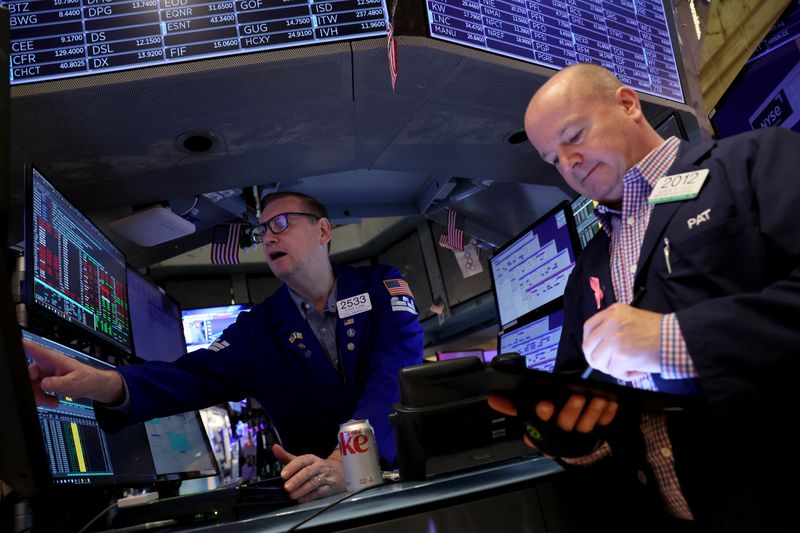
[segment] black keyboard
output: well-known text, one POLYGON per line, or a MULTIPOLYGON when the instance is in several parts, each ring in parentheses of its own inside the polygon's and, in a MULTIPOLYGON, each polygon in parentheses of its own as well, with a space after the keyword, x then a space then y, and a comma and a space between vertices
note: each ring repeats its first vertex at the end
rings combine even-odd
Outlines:
POLYGON ((184 523, 211 521, 232 521, 254 516, 276 509, 295 505, 283 488, 283 480, 278 477, 264 480, 245 485, 227 486, 205 492, 174 497, 157 500, 141 506, 120 509, 113 521, 115 527, 120 527, 171 519, 184 523))

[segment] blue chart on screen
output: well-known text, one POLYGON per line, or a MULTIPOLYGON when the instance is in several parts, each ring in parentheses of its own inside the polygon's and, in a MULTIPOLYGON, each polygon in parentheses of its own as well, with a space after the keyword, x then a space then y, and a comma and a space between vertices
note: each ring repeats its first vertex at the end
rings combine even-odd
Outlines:
POLYGON ((2 1, 11 11, 11 83, 24 83, 197 59, 367 37, 386 36, 387 24, 384 0, 216 0, 40 0, 22 1, 2 1))
POLYGON ((563 323, 563 310, 558 310, 550 315, 507 333, 502 334, 500 338, 500 353, 506 353, 515 352, 525 357, 527 368, 550 372, 554 369, 558 346, 561 335, 563 323))
POLYGON ((214 475, 216 471, 216 465, 208 443, 208 438, 196 412, 188 412, 164 418, 157 418, 145 423, 145 426, 156 473, 162 477, 179 479, 181 474, 196 473, 194 477, 214 475))
POLYGON ((560 69, 573 63, 592 63, 601 65, 613 71, 623 83, 643 92, 679 102, 684 102, 667 20, 661 0, 426 0, 430 36, 552 68, 560 69))

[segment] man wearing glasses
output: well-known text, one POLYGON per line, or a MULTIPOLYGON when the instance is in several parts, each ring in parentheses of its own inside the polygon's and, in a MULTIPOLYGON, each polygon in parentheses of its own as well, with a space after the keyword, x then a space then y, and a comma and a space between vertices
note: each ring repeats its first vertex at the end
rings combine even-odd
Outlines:
POLYGON ((103 404, 96 413, 104 428, 113 430, 128 424, 252 396, 262 404, 274 422, 284 447, 277 445, 272 450, 284 466, 281 474, 290 497, 303 502, 345 490, 345 481, 337 443, 338 425, 350 419, 368 419, 374 428, 379 453, 386 464, 395 461, 395 443, 388 419, 392 404, 400 400, 396 376, 401 368, 422 362, 423 337, 411 291, 396 268, 382 265, 356 268, 332 264, 327 253, 332 233, 326 209, 317 199, 299 193, 283 192, 265 196, 259 225, 251 232, 255 243, 262 243, 266 261, 275 276, 284 283, 272 296, 239 317, 208 349, 194 351, 172 363, 156 362, 122 367, 115 371, 99 371, 26 345, 26 349, 36 362, 30 376, 39 402, 48 403, 43 391, 91 398, 103 404))

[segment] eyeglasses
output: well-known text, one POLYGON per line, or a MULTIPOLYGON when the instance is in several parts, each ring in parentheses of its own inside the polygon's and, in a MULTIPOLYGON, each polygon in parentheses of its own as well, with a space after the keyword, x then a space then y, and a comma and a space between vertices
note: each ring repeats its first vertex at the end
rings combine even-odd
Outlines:
POLYGON ((289 212, 278 214, 263 223, 254 226, 251 231, 251 236, 253 243, 258 244, 262 243, 268 230, 275 234, 280 234, 289 228, 289 216, 300 216, 309 217, 319 221, 320 217, 310 213, 289 212))

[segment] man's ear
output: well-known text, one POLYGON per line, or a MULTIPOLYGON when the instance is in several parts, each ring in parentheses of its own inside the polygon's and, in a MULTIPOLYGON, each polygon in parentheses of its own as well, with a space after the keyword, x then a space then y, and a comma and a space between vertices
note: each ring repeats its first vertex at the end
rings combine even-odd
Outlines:
POLYGON ((332 237, 332 230, 330 222, 328 218, 323 217, 319 220, 321 233, 320 244, 325 245, 329 243, 332 237))
POLYGON ((615 93, 615 98, 618 105, 624 110, 625 114, 637 120, 643 117, 641 106, 638 96, 634 90, 626 86, 620 86, 615 93))

